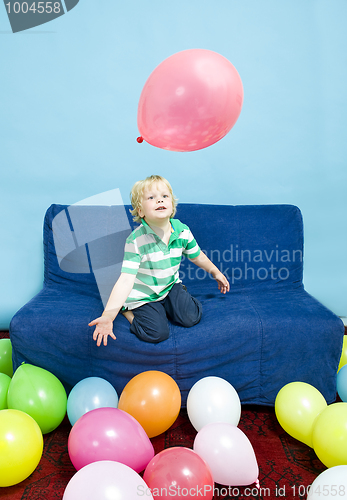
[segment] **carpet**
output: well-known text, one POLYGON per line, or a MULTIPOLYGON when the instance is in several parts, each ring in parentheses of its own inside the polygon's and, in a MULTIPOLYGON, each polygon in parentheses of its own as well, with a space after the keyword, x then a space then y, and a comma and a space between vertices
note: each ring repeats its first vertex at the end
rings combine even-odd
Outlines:
MULTIPOLYGON (((271 500, 280 498, 293 499, 306 499, 308 487, 318 475, 326 469, 312 449, 288 435, 279 425, 273 408, 250 406, 242 406, 241 417, 239 427, 249 439, 253 447, 258 462, 260 490, 256 488, 254 484, 244 487, 228 487, 215 484, 214 500, 249 499, 271 500)), ((60 426, 52 432, 44 436, 44 448, 41 460, 35 471, 24 481, 16 485, 5 488, 0 488, 0 498, 4 500, 61 500, 67 484, 76 471, 71 462, 68 454, 67 445, 68 437, 71 426, 66 416, 60 426)), ((186 410, 182 409, 176 421, 165 433, 151 439, 156 454, 166 448, 180 446, 192 448, 196 432, 189 420, 186 410)), ((0 338, 6 336, 0 333, 0 338)))

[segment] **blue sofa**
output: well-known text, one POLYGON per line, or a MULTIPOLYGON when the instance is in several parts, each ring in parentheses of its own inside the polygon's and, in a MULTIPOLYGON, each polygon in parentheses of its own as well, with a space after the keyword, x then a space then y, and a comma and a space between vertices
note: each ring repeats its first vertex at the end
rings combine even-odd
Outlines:
POLYGON ((128 381, 138 373, 149 370, 164 371, 175 379, 181 391, 183 407, 189 390, 197 380, 207 376, 217 376, 228 380, 237 391, 242 403, 272 406, 281 387, 292 381, 306 382, 316 387, 330 403, 336 400, 336 374, 342 348, 344 326, 339 318, 305 291, 303 284, 303 224, 300 209, 291 205, 234 206, 179 204, 176 217, 188 224, 200 246, 229 279, 231 290, 225 295, 219 293, 215 280, 186 259, 182 262, 181 277, 189 291, 203 303, 203 316, 200 324, 188 329, 172 324, 170 338, 159 344, 144 343, 130 333, 128 322, 121 314, 115 319, 114 328, 117 340, 109 339, 109 345, 97 347, 88 323, 102 313, 108 286, 103 289, 101 276, 119 272, 125 238, 134 226, 127 207, 84 207, 77 208, 88 236, 78 235, 69 206, 53 205, 47 211, 44 222, 44 288, 16 313, 10 324, 14 369, 24 361, 44 368, 55 374, 68 390, 83 378, 90 376, 103 377, 113 384, 119 395, 128 381), (105 237, 104 226, 112 228, 105 237), (98 261, 98 255, 104 252, 105 256, 98 261))

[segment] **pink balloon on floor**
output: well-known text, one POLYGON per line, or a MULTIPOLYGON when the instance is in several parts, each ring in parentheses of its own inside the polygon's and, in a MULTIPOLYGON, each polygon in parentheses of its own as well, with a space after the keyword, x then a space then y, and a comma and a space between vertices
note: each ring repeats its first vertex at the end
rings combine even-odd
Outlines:
POLYGON ((221 139, 229 132, 236 122, 241 112, 243 101, 243 87, 241 79, 235 67, 223 56, 213 51, 202 49, 190 49, 175 54, 167 58, 155 68, 144 85, 140 98, 138 108, 138 128, 143 139, 153 146, 172 151, 192 151, 205 148, 215 143, 221 139))
POLYGON ((141 496, 146 498, 146 500, 154 500, 146 484, 140 476, 132 469, 120 463, 112 461, 99 461, 88 465, 79 470, 70 480, 64 492, 63 500, 138 500, 141 496))
POLYGON ((257 462, 253 448, 247 436, 237 427, 228 423, 217 422, 208 424, 199 431, 195 438, 193 447, 194 451, 206 461, 210 468, 215 482, 223 485, 236 486, 242 486, 251 484, 257 482, 259 471, 257 462))
POLYGON ((91 463, 103 460, 109 460, 123 463, 137 472, 143 471, 154 455, 154 448, 143 428, 132 416, 121 410, 114 408, 105 408, 96 409, 84 414, 75 424, 71 430, 68 441, 68 450, 71 461, 77 470, 91 463))

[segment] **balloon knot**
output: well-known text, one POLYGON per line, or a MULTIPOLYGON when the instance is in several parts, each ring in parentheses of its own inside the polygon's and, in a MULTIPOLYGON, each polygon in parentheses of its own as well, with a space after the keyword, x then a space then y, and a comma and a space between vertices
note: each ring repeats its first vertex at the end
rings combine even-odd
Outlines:
POLYGON ((255 486, 259 489, 260 489, 260 485, 259 480, 258 478, 255 482, 255 486))
POLYGON ((142 136, 141 136, 137 138, 137 142, 140 143, 144 142, 143 141, 143 140, 142 136))

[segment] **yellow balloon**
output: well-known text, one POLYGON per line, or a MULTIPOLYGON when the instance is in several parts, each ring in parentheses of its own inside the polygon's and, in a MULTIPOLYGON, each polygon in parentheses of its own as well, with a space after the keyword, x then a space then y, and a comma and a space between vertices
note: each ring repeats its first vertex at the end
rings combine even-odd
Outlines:
POLYGON ((347 403, 341 402, 330 405, 318 416, 313 429, 313 447, 316 454, 323 464, 328 468, 341 465, 347 465, 347 403))
POLYGON ((26 479, 36 468, 41 458, 43 449, 43 438, 42 433, 38 425, 32 417, 22 411, 10 409, 5 409, 0 411, 0 487, 5 487, 14 485, 26 479))
POLYGON ((343 339, 342 353, 341 356, 338 368, 338 372, 339 371, 341 367, 347 364, 347 335, 345 335, 343 339))
POLYGON ((302 382, 293 382, 284 386, 277 395, 275 402, 275 410, 276 416, 281 426, 289 435, 313 448, 312 437, 313 426, 317 417, 327 406, 326 400, 323 396, 316 388, 309 384, 302 382))

